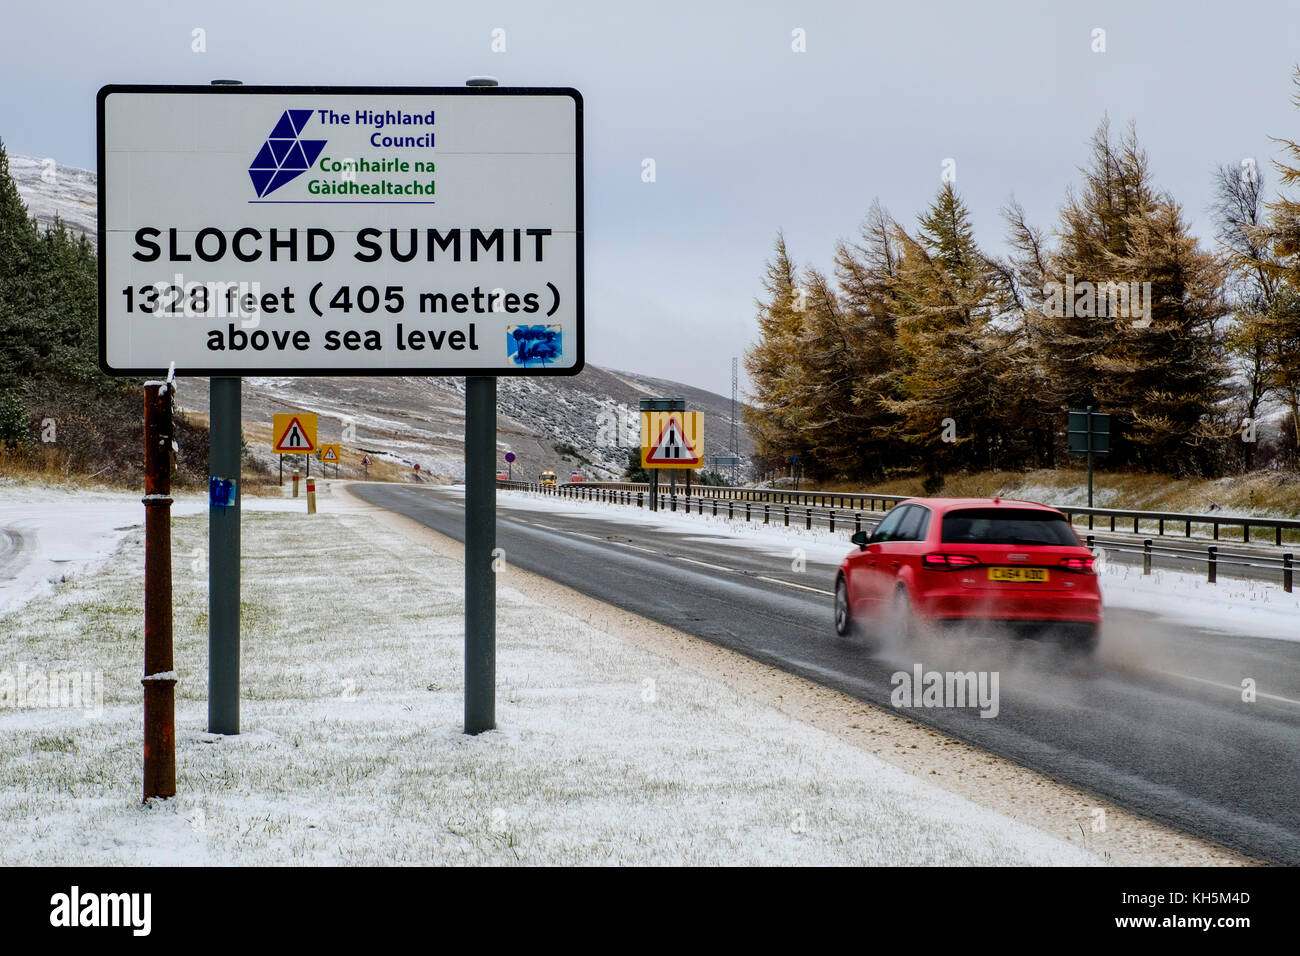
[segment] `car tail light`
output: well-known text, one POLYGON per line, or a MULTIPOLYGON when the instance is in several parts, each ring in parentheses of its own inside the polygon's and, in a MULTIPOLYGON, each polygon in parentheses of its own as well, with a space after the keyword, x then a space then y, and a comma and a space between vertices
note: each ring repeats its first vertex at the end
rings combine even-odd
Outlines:
POLYGON ((1090 555, 1088 556, 1076 556, 1061 558, 1058 565, 1068 570, 1084 573, 1092 573, 1094 569, 1094 557, 1090 555))
POLYGON ((979 559, 971 555, 939 553, 932 553, 923 556, 922 563, 924 568, 944 571, 973 566, 980 563, 979 559))

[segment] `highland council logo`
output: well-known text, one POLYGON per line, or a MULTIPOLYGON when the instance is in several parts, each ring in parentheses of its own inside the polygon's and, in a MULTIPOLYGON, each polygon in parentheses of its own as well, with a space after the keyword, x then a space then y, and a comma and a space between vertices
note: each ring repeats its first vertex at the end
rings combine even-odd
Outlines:
POLYGON ((264 197, 306 172, 314 164, 326 145, 327 140, 308 140, 300 138, 313 110, 286 110, 271 132, 249 168, 249 174, 259 199, 264 197))

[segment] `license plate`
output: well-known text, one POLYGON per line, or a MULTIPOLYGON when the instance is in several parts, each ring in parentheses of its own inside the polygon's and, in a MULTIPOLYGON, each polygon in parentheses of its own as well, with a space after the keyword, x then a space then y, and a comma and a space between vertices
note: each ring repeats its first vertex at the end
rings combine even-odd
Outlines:
POLYGON ((1020 583, 1048 583, 1051 575, 1047 569, 1037 568, 1011 567, 995 567, 988 568, 988 576, 990 580, 996 581, 1020 583))

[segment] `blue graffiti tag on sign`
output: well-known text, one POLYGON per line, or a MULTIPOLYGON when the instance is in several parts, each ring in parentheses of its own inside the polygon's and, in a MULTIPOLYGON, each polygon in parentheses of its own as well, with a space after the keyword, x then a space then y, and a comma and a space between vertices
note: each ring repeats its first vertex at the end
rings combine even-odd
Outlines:
POLYGON ((552 364, 558 359, 563 350, 562 329, 560 325, 526 325, 507 328, 507 353, 509 358, 515 365, 523 367, 537 367, 552 364))

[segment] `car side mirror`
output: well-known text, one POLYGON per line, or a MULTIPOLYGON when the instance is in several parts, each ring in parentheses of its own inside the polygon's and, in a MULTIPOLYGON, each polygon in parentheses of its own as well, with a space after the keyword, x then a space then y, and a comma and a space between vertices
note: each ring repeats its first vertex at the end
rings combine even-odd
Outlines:
POLYGON ((862 550, 865 550, 869 539, 866 531, 858 531, 851 537, 851 542, 856 545, 862 550))

